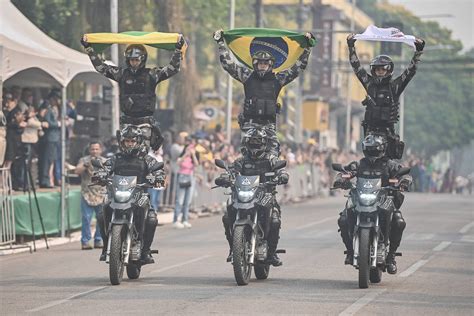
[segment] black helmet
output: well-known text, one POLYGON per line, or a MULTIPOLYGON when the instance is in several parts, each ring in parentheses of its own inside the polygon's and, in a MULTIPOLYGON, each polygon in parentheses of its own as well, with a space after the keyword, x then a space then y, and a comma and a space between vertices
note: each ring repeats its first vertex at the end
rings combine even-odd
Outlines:
POLYGON ((141 130, 137 127, 132 125, 128 125, 121 130, 118 134, 118 139, 120 150, 124 153, 131 155, 136 155, 142 151, 143 151, 143 135, 141 130), (134 141, 133 145, 129 146, 126 145, 125 142, 126 139, 134 141))
POLYGON ((245 134, 242 141, 242 145, 244 146, 246 153, 248 153, 252 159, 257 159, 263 157, 266 151, 267 147, 267 134, 265 130, 261 128, 250 128, 245 134))
POLYGON ((262 77, 266 75, 264 74, 271 72, 273 68, 273 66, 275 62, 275 58, 269 52, 265 51, 257 51, 256 53, 252 55, 252 61, 254 72, 255 70, 260 77, 262 77), (268 70, 264 71, 259 71, 257 66, 260 61, 268 62, 269 66, 268 70))
POLYGON ((366 136, 362 143, 362 147, 364 155, 366 158, 373 159, 382 158, 385 154, 387 143, 386 138, 382 135, 374 134, 370 133, 370 134, 366 136))
POLYGON ((132 44, 128 46, 127 45, 126 51, 125 49, 124 55, 126 59, 126 63, 128 67, 131 67, 130 63, 130 59, 134 58, 138 58, 141 62, 138 68, 143 68, 145 65, 147 58, 147 51, 144 45, 138 44, 132 44))
POLYGON ((372 76, 376 79, 380 79, 378 80, 381 81, 386 78, 390 78, 392 75, 394 68, 394 64, 392 60, 389 56, 385 55, 378 55, 372 60, 370 64, 370 68, 372 76), (385 76, 381 77, 377 77, 374 69, 378 67, 382 67, 387 70, 387 72, 385 76))

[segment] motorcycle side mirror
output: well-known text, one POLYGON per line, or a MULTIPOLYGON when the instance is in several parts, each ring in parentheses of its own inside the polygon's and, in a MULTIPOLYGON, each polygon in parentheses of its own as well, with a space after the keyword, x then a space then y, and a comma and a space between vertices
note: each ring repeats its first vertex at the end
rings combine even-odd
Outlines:
POLYGON ((345 172, 344 167, 343 169, 342 164, 337 163, 333 163, 332 165, 332 169, 336 171, 343 172, 345 172))
POLYGON ((407 167, 403 167, 399 169, 397 173, 397 177, 399 177, 410 173, 411 169, 412 168, 407 167))
POLYGON ((96 168, 102 168, 103 166, 102 162, 99 159, 95 158, 96 159, 92 159, 91 162, 92 166, 96 168))
POLYGON ((272 169, 276 170, 281 169, 285 167, 286 167, 287 163, 287 161, 285 160, 278 160, 275 164, 274 168, 272 169))
POLYGON ((162 169, 164 166, 164 162, 157 162, 157 164, 156 164, 151 168, 150 172, 152 172, 162 169))
POLYGON ((223 169, 227 169, 224 161, 220 159, 215 159, 215 165, 218 167, 223 169))

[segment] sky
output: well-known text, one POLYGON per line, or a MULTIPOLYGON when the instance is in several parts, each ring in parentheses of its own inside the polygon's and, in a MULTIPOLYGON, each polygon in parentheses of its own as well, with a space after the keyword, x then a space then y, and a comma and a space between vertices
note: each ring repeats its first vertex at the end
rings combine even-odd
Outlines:
POLYGON ((395 4, 400 4, 404 6, 413 13, 418 16, 436 15, 447 14, 452 15, 452 17, 437 17, 423 18, 423 20, 435 20, 441 25, 453 31, 453 38, 461 40, 463 44, 463 49, 464 51, 468 50, 474 46, 473 32, 474 28, 473 17, 474 19, 474 0, 389 0, 390 3, 395 4))

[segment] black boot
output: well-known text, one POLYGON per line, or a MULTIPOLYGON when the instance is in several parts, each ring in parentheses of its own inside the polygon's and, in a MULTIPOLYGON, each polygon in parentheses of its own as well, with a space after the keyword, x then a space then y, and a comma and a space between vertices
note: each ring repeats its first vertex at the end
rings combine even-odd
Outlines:
POLYGON ((151 254, 151 252, 148 248, 148 250, 143 249, 141 257, 141 260, 143 264, 151 264, 155 263, 155 262, 151 254))
POLYGON ((102 248, 102 252, 100 256, 99 261, 106 261, 107 247, 104 243, 104 247, 102 248))
POLYGON ((353 252, 347 251, 346 257, 344 263, 346 265, 352 265, 353 263, 353 252))
POLYGON ((143 238, 143 246, 141 256, 141 261, 145 264, 150 264, 155 263, 150 250, 153 240, 158 222, 155 210, 150 209, 148 213, 146 218, 144 231, 143 238))
POLYGON ((280 259, 276 253, 272 254, 274 255, 269 255, 268 260, 267 260, 272 266, 277 267, 282 265, 283 263, 281 259, 280 259))
POLYGON ((395 257, 395 253, 391 252, 389 252, 386 259, 386 264, 387 272, 390 274, 396 274, 397 272, 397 267, 395 257))
POLYGON ((232 249, 229 249, 229 253, 227 257, 226 262, 232 262, 233 252, 232 254, 232 249))

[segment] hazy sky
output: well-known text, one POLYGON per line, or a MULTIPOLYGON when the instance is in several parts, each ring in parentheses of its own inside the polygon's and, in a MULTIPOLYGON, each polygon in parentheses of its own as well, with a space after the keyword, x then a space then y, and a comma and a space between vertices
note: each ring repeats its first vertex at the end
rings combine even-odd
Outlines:
POLYGON ((444 15, 449 14, 453 17, 442 17, 424 18, 424 20, 435 20, 441 25, 453 31, 453 38, 461 40, 463 44, 464 50, 474 47, 473 33, 474 27, 473 21, 474 13, 474 0, 389 0, 390 3, 397 4, 401 4, 418 16, 437 15, 443 14, 444 15))

